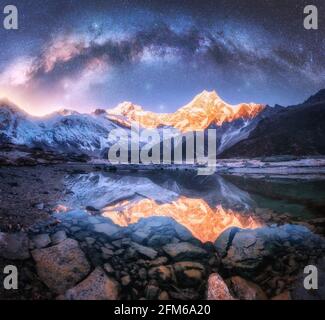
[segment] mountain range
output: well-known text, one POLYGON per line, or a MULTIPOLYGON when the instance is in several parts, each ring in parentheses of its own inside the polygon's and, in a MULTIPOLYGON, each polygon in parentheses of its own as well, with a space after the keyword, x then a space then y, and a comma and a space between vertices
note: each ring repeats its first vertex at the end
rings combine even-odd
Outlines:
POLYGON ((196 96, 193 100, 173 113, 157 113, 146 111, 141 107, 130 102, 125 102, 112 109, 98 109, 88 114, 82 114, 72 110, 63 109, 43 117, 33 117, 7 100, 0 100, 0 145, 10 144, 43 149, 58 152, 68 152, 81 154, 104 159, 107 149, 112 143, 108 138, 108 134, 112 129, 123 128, 130 131, 130 127, 133 122, 138 122, 141 128, 156 128, 160 131, 165 128, 170 128, 174 133, 179 135, 192 131, 205 131, 209 129, 215 129, 217 133, 217 152, 219 158, 248 157, 259 157, 279 155, 325 155, 325 88, 299 105, 284 107, 277 105, 273 107, 254 103, 243 103, 236 105, 231 105, 222 100, 215 91, 210 92, 204 91, 196 96))

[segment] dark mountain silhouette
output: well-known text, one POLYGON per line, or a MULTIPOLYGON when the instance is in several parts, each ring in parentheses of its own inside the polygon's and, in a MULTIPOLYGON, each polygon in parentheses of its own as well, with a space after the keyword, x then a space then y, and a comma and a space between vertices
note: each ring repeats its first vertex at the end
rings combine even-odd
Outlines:
POLYGON ((255 129, 251 131, 247 139, 240 141, 223 152, 220 157, 224 158, 231 157, 259 157, 277 155, 325 155, 325 88, 308 99, 302 104, 285 108, 278 107, 278 111, 274 113, 270 117, 266 117, 260 120, 255 129))

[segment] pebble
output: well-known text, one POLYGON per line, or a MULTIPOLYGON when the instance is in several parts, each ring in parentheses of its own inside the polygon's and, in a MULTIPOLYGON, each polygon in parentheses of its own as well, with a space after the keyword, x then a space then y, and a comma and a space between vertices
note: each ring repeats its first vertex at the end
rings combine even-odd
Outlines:
POLYGON ((126 275, 122 277, 121 280, 121 284, 124 286, 128 286, 130 284, 131 280, 130 276, 128 275, 126 275))
POLYGON ((58 231, 51 236, 51 239, 53 244, 57 244, 61 242, 67 238, 67 236, 65 232, 66 231, 60 230, 62 231, 58 231))

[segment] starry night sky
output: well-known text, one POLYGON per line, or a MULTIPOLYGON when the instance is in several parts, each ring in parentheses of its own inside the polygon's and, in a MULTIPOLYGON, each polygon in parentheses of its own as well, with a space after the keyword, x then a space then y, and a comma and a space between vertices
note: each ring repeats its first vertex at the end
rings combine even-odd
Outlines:
POLYGON ((190 101, 194 96, 204 90, 214 90, 229 103, 250 102, 287 105, 299 103, 325 86, 325 0, 306 1, 296 0, 216 0, 212 1, 168 0, 153 1, 121 0, 0 0, 1 13, 6 3, 15 4, 19 11, 19 30, 4 30, 0 25, 0 96, 6 96, 33 114, 45 114, 59 108, 70 108, 84 112, 99 108, 113 107, 121 101, 131 101, 155 112, 171 112, 190 101), (319 13, 319 30, 304 30, 303 25, 303 7, 308 4, 317 5, 319 13))

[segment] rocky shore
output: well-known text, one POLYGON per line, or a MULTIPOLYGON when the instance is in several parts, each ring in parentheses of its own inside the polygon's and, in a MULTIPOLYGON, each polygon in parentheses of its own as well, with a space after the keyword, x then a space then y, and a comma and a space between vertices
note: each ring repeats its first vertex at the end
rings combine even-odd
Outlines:
MULTIPOLYGON (((111 220, 100 215, 100 211, 86 203, 82 210, 70 210, 56 205, 73 193, 63 182, 67 175, 80 175, 104 170, 100 165, 62 164, 23 167, 3 166, 0 171, 0 271, 8 264, 17 266, 19 274, 19 290, 6 290, 0 286, 0 299, 66 299, 70 300, 85 299, 173 299, 184 300, 207 299, 325 299, 324 280, 325 269, 324 250, 325 219, 321 216, 312 218, 294 217, 289 214, 283 214, 264 208, 255 208, 252 213, 262 226, 256 229, 243 229, 231 227, 223 231, 214 242, 201 242, 186 228, 171 218, 154 216, 142 219, 125 227, 114 224, 111 220), (319 272, 319 288, 316 292, 303 289, 303 268, 309 264, 317 265, 319 272)), ((96 190, 90 186, 85 189, 87 195, 96 190)), ((107 195, 108 190, 105 183, 100 190, 107 195)), ((0 285, 4 275, 0 272, 0 285)), ((77 191, 73 197, 80 197, 77 191)))
POLYGON ((324 287, 312 293, 302 290, 301 272, 306 264, 315 264, 319 266, 319 277, 324 280, 324 261, 325 241, 323 237, 314 234, 306 227, 299 225, 268 226, 252 230, 248 229, 229 228, 220 235, 215 242, 200 243, 186 228, 167 217, 153 217, 140 219, 138 223, 121 228, 105 217, 89 215, 86 211, 73 211, 63 214, 58 214, 21 232, 0 234, 0 265, 12 264, 17 266, 19 271, 19 288, 16 292, 0 289, 1 299, 61 299, 70 300, 161 299, 193 300, 200 299, 315 299, 324 298, 324 287))

